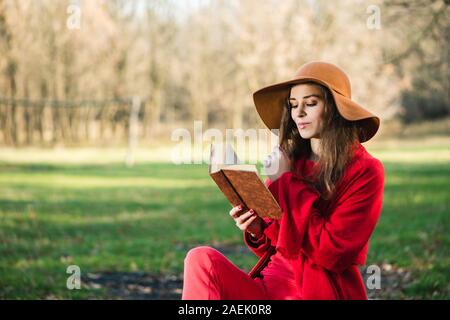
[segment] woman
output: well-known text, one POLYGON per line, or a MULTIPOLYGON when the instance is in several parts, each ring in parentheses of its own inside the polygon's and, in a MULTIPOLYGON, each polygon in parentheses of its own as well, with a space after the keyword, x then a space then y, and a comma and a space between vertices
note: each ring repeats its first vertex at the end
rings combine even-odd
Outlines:
POLYGON ((268 176, 266 184, 284 212, 281 220, 261 219, 251 209, 244 213, 240 205, 232 209, 230 214, 244 234, 244 242, 261 259, 248 274, 238 268, 217 250, 206 246, 197 247, 189 251, 185 259, 183 299, 368 299, 358 266, 365 264, 369 240, 381 212, 384 183, 384 170, 380 161, 370 155, 361 144, 374 136, 379 127, 379 118, 352 101, 350 82, 346 74, 335 65, 323 62, 311 62, 302 66, 291 80, 264 88, 254 93, 254 99, 257 110, 265 124, 271 129, 279 129, 280 147, 273 152, 264 163, 268 176))

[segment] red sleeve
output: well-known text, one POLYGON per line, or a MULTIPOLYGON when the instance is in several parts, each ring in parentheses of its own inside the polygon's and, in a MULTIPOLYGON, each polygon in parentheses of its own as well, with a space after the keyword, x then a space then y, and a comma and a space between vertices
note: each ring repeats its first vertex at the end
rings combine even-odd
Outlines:
MULTIPOLYGON (((279 231, 280 227, 280 220, 272 219, 265 219, 266 223, 266 228, 265 226, 264 234, 271 240, 271 244, 275 246, 276 246, 279 231)), ((278 186, 280 179, 275 179, 277 180, 273 181, 268 178, 267 178, 265 182, 266 187, 267 187, 277 201, 278 202, 279 202, 278 195, 278 186)))
POLYGON ((244 232, 244 241, 247 246, 253 253, 259 257, 263 256, 263 254, 267 251, 270 246, 270 240, 263 234, 260 238, 256 240, 252 238, 250 234, 248 232, 244 232))
POLYGON ((266 235, 267 226, 271 224, 271 223, 270 219, 264 219, 264 232, 261 237, 257 239, 253 238, 248 232, 244 232, 244 242, 251 251, 259 257, 262 257, 264 254, 269 248, 271 244, 270 238, 266 235))
MULTIPOLYGON (((367 243, 374 229, 382 208, 382 201, 384 185, 384 168, 379 160, 375 159, 369 162, 353 179, 344 194, 339 198, 334 210, 327 218, 323 217, 317 209, 312 209, 303 243, 302 250, 307 257, 317 264, 333 272, 340 273, 350 267, 357 256, 367 243)), ((297 179, 297 183, 304 183, 297 179)))

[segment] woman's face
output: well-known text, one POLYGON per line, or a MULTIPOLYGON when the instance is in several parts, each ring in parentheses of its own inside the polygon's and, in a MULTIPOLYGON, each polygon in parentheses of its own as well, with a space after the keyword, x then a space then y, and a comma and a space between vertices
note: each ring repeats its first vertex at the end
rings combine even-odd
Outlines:
POLYGON ((320 138, 320 134, 322 127, 325 104, 324 98, 321 90, 317 86, 310 84, 299 84, 292 87, 290 94, 289 101, 292 107, 291 110, 291 117, 296 124, 300 134, 303 139, 320 138))

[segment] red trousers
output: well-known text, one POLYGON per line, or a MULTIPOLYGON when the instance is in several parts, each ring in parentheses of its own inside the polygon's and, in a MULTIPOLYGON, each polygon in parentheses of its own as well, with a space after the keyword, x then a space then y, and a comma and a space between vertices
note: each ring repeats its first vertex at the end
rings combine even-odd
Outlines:
POLYGON ((189 251, 184 260, 184 280, 182 296, 182 300, 247 300, 300 299, 295 286, 293 272, 288 269, 288 264, 277 252, 262 273, 263 278, 252 278, 245 272, 237 267, 221 253, 212 247, 204 246, 199 246, 189 251))

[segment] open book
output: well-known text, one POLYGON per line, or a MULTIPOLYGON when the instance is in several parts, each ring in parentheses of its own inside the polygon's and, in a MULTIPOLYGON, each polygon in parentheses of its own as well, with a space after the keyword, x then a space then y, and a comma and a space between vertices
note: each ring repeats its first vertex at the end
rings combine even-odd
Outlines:
POLYGON ((263 218, 267 217, 280 220, 282 213, 281 209, 273 196, 259 177, 257 173, 257 169, 255 165, 239 164, 239 160, 230 144, 221 145, 212 143, 211 148, 209 171, 210 175, 217 185, 227 198, 233 207, 241 204, 244 206, 244 210, 253 209, 257 215, 263 218))

